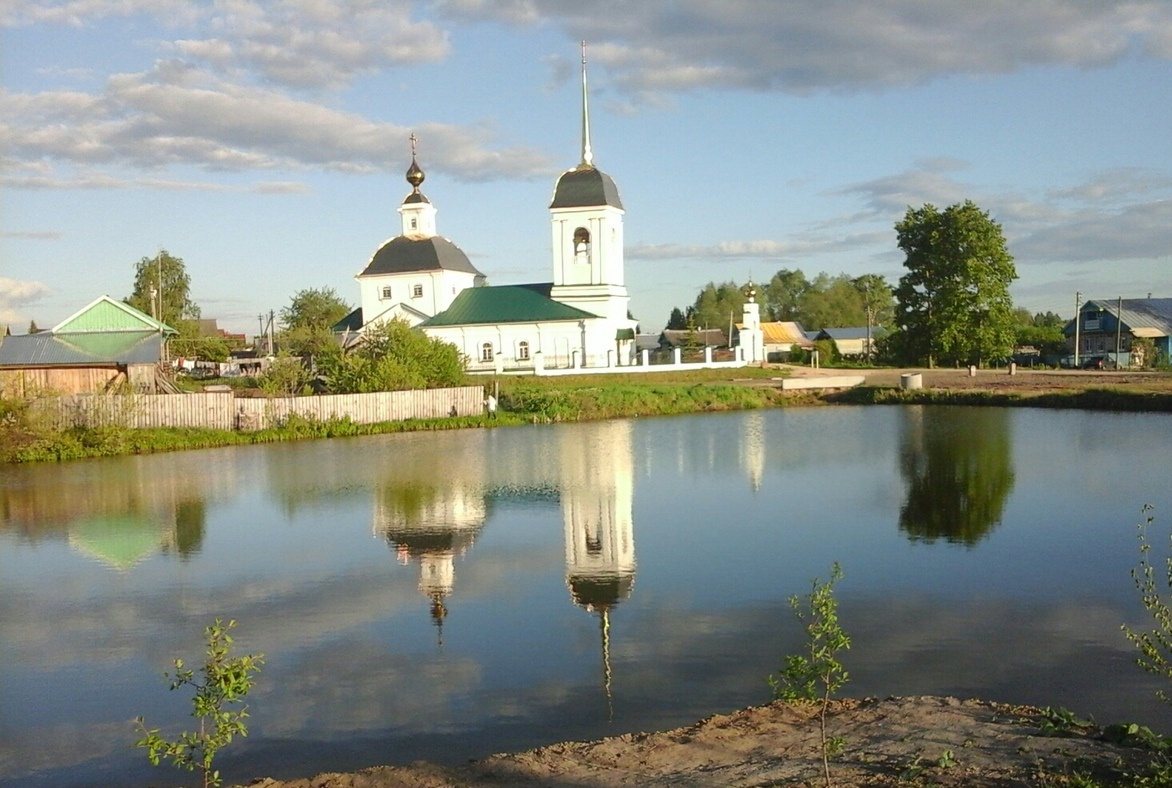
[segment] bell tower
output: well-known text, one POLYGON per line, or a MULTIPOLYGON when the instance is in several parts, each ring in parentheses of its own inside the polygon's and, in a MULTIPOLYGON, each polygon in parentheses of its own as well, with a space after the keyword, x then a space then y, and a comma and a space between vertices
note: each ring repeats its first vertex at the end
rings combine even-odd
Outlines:
POLYGON ((626 321, 629 299, 624 280, 623 237, 623 207, 614 181, 595 166, 590 137, 585 41, 582 45, 582 138, 580 163, 559 178, 550 207, 552 227, 553 281, 552 299, 615 321, 626 321))

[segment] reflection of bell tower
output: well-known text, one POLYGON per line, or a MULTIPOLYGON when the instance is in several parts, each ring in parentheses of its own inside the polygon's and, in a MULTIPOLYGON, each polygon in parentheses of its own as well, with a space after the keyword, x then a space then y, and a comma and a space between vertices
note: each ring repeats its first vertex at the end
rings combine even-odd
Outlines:
POLYGON ((633 465, 630 423, 625 420, 591 424, 589 429, 563 428, 559 482, 564 521, 567 580, 574 602, 589 611, 598 612, 603 662, 603 686, 609 709, 611 705, 610 610, 630 594, 636 572, 633 536, 633 465))
POLYGON ((385 487, 375 501, 374 531, 385 538, 395 549, 401 563, 405 565, 417 558, 420 566, 419 591, 431 599, 431 617, 438 628, 441 646, 443 621, 448 612, 446 602, 454 587, 455 576, 454 565, 456 556, 467 552, 485 521, 486 514, 483 496, 469 488, 455 487, 444 489, 419 485, 409 485, 401 487, 385 487))
POLYGON ((752 411, 744 415, 744 432, 741 442, 742 464, 748 476, 754 493, 759 491, 762 483, 766 459, 765 418, 763 413, 752 411))

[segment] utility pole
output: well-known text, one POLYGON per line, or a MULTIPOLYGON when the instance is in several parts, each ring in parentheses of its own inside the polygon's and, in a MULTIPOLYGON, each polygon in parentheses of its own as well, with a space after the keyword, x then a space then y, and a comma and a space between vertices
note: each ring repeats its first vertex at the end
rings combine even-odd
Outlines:
POLYGON ((156 318, 160 323, 164 322, 163 317, 164 313, 163 309, 164 297, 164 292, 162 274, 162 250, 156 255, 158 287, 158 314, 156 318))
POLYGON ((1074 352, 1074 367, 1077 369, 1080 365, 1080 333, 1081 317, 1080 313, 1081 305, 1081 291, 1076 291, 1075 333, 1074 352))
POLYGON ((1119 362, 1121 351, 1121 338, 1122 316, 1122 299, 1120 295, 1117 299, 1117 313, 1116 317, 1117 327, 1116 337, 1115 358, 1115 368, 1119 369, 1119 362))

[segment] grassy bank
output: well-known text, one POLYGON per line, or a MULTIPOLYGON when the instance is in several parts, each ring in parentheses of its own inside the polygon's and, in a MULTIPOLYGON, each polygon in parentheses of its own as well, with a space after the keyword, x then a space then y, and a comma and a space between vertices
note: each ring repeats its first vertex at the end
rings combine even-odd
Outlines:
POLYGON ((160 428, 138 429, 119 427, 53 429, 38 423, 27 404, 6 399, 0 409, 0 461, 12 463, 46 462, 300 440, 467 428, 765 408, 790 403, 817 401, 811 396, 798 400, 784 398, 776 387, 745 385, 778 374, 772 370, 737 370, 735 379, 725 370, 646 375, 635 378, 626 375, 574 376, 559 378, 500 378, 500 408, 496 420, 481 416, 356 424, 347 419, 314 420, 293 416, 278 426, 253 432, 192 428, 160 428))
POLYGON ((914 390, 863 386, 827 395, 824 400, 837 404, 856 404, 867 405, 894 404, 898 405, 917 404, 1075 409, 1132 412, 1172 412, 1172 393, 1118 388, 1074 388, 1058 391, 980 391, 933 388, 914 390))
POLYGON ((909 391, 886 387, 867 386, 823 395, 813 392, 783 392, 769 380, 785 373, 772 369, 747 368, 629 375, 585 375, 547 378, 521 377, 477 378, 487 388, 499 385, 500 409, 494 421, 482 416, 403 421, 361 425, 342 419, 318 421, 295 417, 276 427, 253 432, 185 428, 135 429, 114 427, 53 430, 37 424, 26 404, 0 398, 0 462, 44 462, 321 438, 361 436, 405 432, 758 409, 793 405, 832 404, 933 404, 979 406, 1018 406, 1119 411, 1172 412, 1172 390, 1155 391, 1141 387, 1091 387, 1075 385, 1058 391, 978 390, 940 387, 909 391))

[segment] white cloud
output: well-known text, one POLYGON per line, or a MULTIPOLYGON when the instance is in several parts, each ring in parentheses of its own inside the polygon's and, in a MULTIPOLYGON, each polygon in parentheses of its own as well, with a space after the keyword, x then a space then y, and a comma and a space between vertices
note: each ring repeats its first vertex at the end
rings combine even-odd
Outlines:
POLYGON ((64 233, 60 231, 6 231, 0 233, 0 237, 5 238, 28 240, 57 240, 63 237, 64 233))
POLYGON ((813 234, 790 241, 759 240, 749 241, 725 241, 710 245, 695 245, 691 246, 671 244, 655 245, 637 245, 626 250, 626 256, 630 259, 657 260, 668 259, 733 260, 757 259, 764 260, 796 260, 869 246, 882 240, 878 233, 856 233, 847 235, 813 234))
POLYGON ((0 6, 0 25, 14 27, 38 24, 53 24, 80 27, 95 21, 111 17, 150 16, 176 23, 192 21, 203 13, 201 5, 187 0, 65 0, 5 0, 0 6))
POLYGON ((511 25, 551 24, 593 44, 591 62, 606 66, 614 83, 628 95, 645 97, 665 92, 715 87, 806 92, 821 90, 854 90, 920 83, 941 75, 1006 73, 1033 65, 1104 66, 1135 52, 1154 58, 1172 58, 1172 7, 1164 3, 1126 1, 1074 3, 1057 0, 993 0, 977 3, 941 3, 937 0, 890 0, 881 3, 846 0, 688 0, 634 3, 612 0, 584 4, 557 0, 448 0, 437 5, 441 13, 454 20, 492 20, 511 25))
POLYGON ((222 70, 247 69, 274 83, 296 87, 334 88, 346 85, 354 76, 373 73, 389 66, 414 64, 441 60, 451 52, 447 33, 431 22, 411 19, 414 4, 405 0, 307 0, 295 3, 264 3, 251 0, 220 0, 207 23, 210 37, 181 39, 172 44, 178 54, 207 62, 222 70))
POLYGON ((407 0, 298 0, 289 3, 264 0, 218 0, 212 3, 192 3, 181 0, 78 0, 63 3, 10 0, 0 10, 0 23, 8 26, 49 25, 85 26, 104 19, 149 16, 165 27, 190 32, 163 46, 171 52, 205 63, 225 73, 254 73, 271 83, 302 88, 337 88, 347 84, 356 76, 373 73, 387 67, 443 60, 451 50, 448 33, 429 20, 413 18, 418 4, 407 0))
POLYGON ((0 325, 7 324, 18 324, 27 320, 27 316, 23 308, 38 301, 50 292, 50 287, 38 281, 24 280, 18 280, 0 276, 0 325))
MULTIPOLYGON (((278 90, 233 83, 177 60, 165 60, 147 72, 113 75, 100 95, 67 90, 26 95, 0 91, 0 143, 10 160, 28 163, 50 161, 81 168, 98 165, 159 169, 175 165, 194 165, 210 171, 237 171, 285 169, 319 169, 350 172, 374 172, 405 164, 400 160, 410 128, 368 120, 361 115, 293 97, 278 90)), ((529 148, 486 149, 493 136, 492 130, 482 126, 455 126, 431 123, 414 128, 427 145, 429 167, 468 180, 548 174, 552 167, 543 155, 529 148)), ((120 178, 86 175, 67 176, 44 169, 6 180, 10 186, 51 187, 71 182, 92 186, 118 185, 120 178)))
POLYGON ((1118 211, 1090 208, 1070 213, 1061 220, 1033 231, 1018 240, 1012 247, 1014 254, 1026 259, 1042 262, 1075 262, 1166 259, 1172 256, 1172 200, 1158 200, 1128 206, 1118 211))

